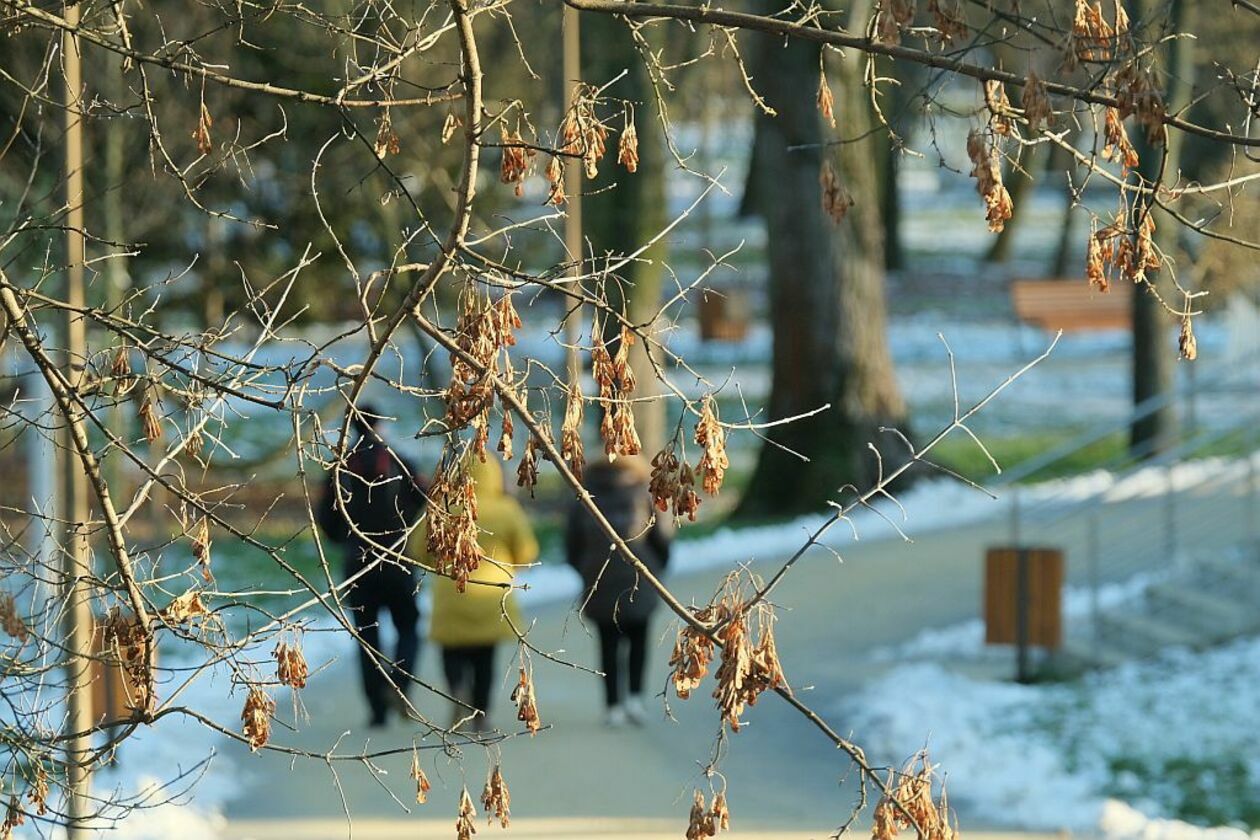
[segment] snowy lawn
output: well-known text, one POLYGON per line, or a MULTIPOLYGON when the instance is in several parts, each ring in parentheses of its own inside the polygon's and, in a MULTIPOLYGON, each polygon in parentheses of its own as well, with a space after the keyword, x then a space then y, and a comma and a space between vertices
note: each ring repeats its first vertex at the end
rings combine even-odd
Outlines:
MULTIPOLYGON (((947 779, 951 804, 981 823, 1032 829, 1100 832, 1108 836, 1154 838, 1204 836, 1197 826, 1260 827, 1260 640, 1250 639, 1207 652, 1171 651, 1158 660, 1132 663, 1067 684, 1027 686, 980 680, 954 673, 937 661, 897 666, 836 709, 875 759, 898 764, 925 745, 947 779)), ((953 641, 972 639, 970 630, 958 630, 953 641)), ((1210 833, 1243 837, 1243 830, 1210 833)))

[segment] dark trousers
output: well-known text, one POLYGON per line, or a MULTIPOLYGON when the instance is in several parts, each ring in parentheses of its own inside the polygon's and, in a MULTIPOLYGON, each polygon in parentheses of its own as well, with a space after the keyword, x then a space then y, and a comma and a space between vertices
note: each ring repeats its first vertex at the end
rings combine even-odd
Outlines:
POLYGON ((451 694, 458 699, 487 714, 494 674, 495 645, 479 646, 442 647, 443 670, 451 694))
POLYGON ((374 723, 384 723, 389 707, 389 692, 396 691, 407 694, 415 668, 419 645, 418 623, 419 612, 411 579, 396 575, 367 575, 354 584, 349 601, 356 629, 362 641, 358 648, 363 689, 374 723), (382 611, 388 611, 398 637, 396 650, 391 658, 380 647, 379 617, 382 611), (379 652, 385 661, 376 661, 368 650, 379 652))
POLYGON ((630 695, 638 695, 642 693, 646 662, 648 625, 645 621, 636 623, 598 623, 601 663, 601 669, 604 673, 605 700, 608 707, 620 704, 622 697, 622 682, 628 682, 630 695), (624 651, 629 667, 624 671, 629 679, 623 680, 622 655, 624 651))

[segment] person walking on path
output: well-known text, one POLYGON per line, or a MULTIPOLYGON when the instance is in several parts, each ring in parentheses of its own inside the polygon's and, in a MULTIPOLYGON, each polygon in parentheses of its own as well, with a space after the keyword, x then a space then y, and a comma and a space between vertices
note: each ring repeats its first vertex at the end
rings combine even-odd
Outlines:
MULTIPOLYGON (((585 508, 575 502, 568 515, 565 544, 567 560, 582 577, 584 585, 583 614, 597 626, 606 705, 606 722, 611 726, 624 726, 628 721, 640 726, 647 715, 642 697, 647 658, 647 639, 650 616, 659 604, 659 596, 641 579, 638 571, 612 552, 608 536, 585 508), (623 692, 628 684, 629 696, 623 692)), ((588 466, 583 483, 608 521, 654 575, 660 576, 668 564, 671 532, 663 522, 654 519, 647 488, 650 470, 640 457, 625 457, 588 466)))
MULTIPOLYGON (((505 492, 502 468, 497 461, 482 462, 472 457, 468 468, 475 487, 477 509, 478 547, 483 558, 469 576, 465 591, 460 592, 451 578, 433 574, 430 638, 440 646, 444 674, 450 694, 461 703, 453 708, 452 727, 470 717, 469 708, 481 713, 472 718, 472 727, 478 732, 490 730, 488 715, 495 672, 495 655, 497 643, 519 638, 514 628, 524 629, 514 592, 503 585, 513 581, 516 568, 534 563, 540 550, 528 517, 519 502, 505 492)), ((427 552, 427 525, 416 532, 416 549, 411 553, 429 570, 437 566, 427 552)))
POLYGON ((381 415, 368 405, 352 410, 352 427, 357 437, 340 472, 330 472, 320 505, 318 524, 328 538, 343 547, 345 578, 350 581, 346 598, 358 636, 358 651, 363 691, 370 710, 369 726, 376 728, 385 725, 390 707, 406 712, 406 695, 413 679, 420 642, 416 578, 412 566, 399 556, 424 506, 424 483, 410 462, 391 449, 379 432, 381 415), (380 644, 380 613, 388 612, 398 637, 393 657, 385 657, 380 644))

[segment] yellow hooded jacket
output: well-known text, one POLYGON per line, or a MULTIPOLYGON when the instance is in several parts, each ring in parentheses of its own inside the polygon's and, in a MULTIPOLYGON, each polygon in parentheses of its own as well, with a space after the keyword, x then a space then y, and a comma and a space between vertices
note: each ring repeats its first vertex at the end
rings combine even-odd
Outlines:
MULTIPOLYGON (((465 647, 490 645, 517 637, 503 616, 505 610, 515 626, 524 630, 514 592, 498 586, 484 586, 477 583, 507 583, 514 578, 513 566, 523 566, 535 561, 539 552, 538 544, 525 512, 518 501, 504 493, 502 467, 492 457, 485 464, 474 458, 470 467, 477 495, 479 537, 478 542, 484 558, 471 575, 465 592, 459 593, 451 578, 432 574, 432 613, 430 621, 430 639, 444 647, 465 647)), ((424 548, 427 543, 427 519, 424 527, 415 529, 411 554, 426 568, 434 567, 424 548)))

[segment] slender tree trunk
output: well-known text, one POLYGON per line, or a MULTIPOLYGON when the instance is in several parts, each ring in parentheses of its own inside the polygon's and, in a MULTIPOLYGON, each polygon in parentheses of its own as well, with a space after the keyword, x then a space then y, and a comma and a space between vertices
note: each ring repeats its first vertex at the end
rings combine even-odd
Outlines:
MULTIPOLYGON (((1133 398, 1135 406, 1162 394, 1171 394, 1173 386, 1173 356, 1168 340, 1170 321, 1167 313, 1153 294, 1139 287, 1133 297, 1133 345, 1132 368, 1133 398)), ((1168 450, 1174 444, 1177 428, 1176 406, 1170 402, 1154 412, 1134 421, 1130 431, 1130 451, 1141 457, 1149 457, 1168 450)), ((1163 48, 1168 86, 1165 98, 1169 112, 1176 113, 1189 104, 1193 85, 1194 57, 1194 38, 1179 38, 1163 48)), ((1152 181, 1158 176, 1162 163, 1165 178, 1174 179, 1179 167, 1181 141, 1179 132, 1168 132, 1168 150, 1147 144, 1143 128, 1133 131, 1141 160, 1139 172, 1144 179, 1152 181)), ((1156 213, 1155 244, 1166 253, 1172 253, 1176 245, 1178 223, 1152 205, 1135 202, 1134 219, 1142 212, 1156 213)), ((1188 0, 1171 0, 1168 10, 1167 30, 1172 33, 1189 32, 1196 5, 1188 0)), ((1136 0, 1133 20, 1149 19, 1157 4, 1149 0, 1136 0)))
MULTIPOLYGON (((776 420, 831 405, 825 412, 774 429, 761 454, 738 512, 745 517, 784 515, 816 509, 846 485, 868 486, 877 479, 878 462, 866 444, 889 442, 878 427, 901 425, 906 417, 887 345, 883 285, 883 232, 879 209, 879 175, 869 164, 876 143, 887 142, 879 133, 861 142, 826 148, 817 104, 818 48, 806 42, 759 38, 755 76, 759 88, 778 116, 757 115, 755 182, 762 198, 759 209, 767 223, 771 314, 774 330, 770 416, 776 420), (819 176, 825 155, 836 155, 841 178, 857 202, 842 222, 836 224, 823 210, 819 176)), ((850 74, 833 83, 847 136, 861 135, 869 122, 856 61, 844 65, 850 74)), ((904 458, 904 446, 881 446, 887 466, 904 458)))
MULTIPOLYGON (((623 21, 610 16, 595 14, 582 17, 583 42, 599 47, 583 50, 583 78, 590 83, 603 85, 626 69, 628 74, 609 88, 607 96, 634 102, 640 162, 637 173, 628 173, 615 162, 616 135, 610 137, 610 152, 601 163, 599 175, 589 183, 582 207, 584 233, 594 258, 592 268, 598 271, 603 256, 629 254, 658 233, 667 220, 664 162, 666 152, 656 117, 655 97, 646 68, 623 21)), ((660 304, 666 246, 662 240, 614 275, 607 275, 600 290, 614 309, 621 310, 632 323, 649 328, 660 304)), ((663 400, 635 402, 636 427, 648 457, 663 445, 665 434, 665 413, 663 400)), ((646 347, 638 341, 631 352, 631 363, 638 383, 635 398, 659 395, 659 383, 646 347)), ((614 339, 621 329, 610 320, 605 323, 606 340, 614 339)), ((623 125, 615 119, 611 127, 619 132, 623 125)))
POLYGON ((1066 176, 1074 171, 1074 165, 1070 156, 1057 146, 1052 149, 1047 161, 1047 174, 1054 173, 1053 177, 1063 176, 1063 213, 1060 224, 1059 236, 1049 274, 1052 279, 1068 279, 1070 270, 1069 263, 1073 253, 1074 209, 1074 198, 1072 181, 1066 176))

